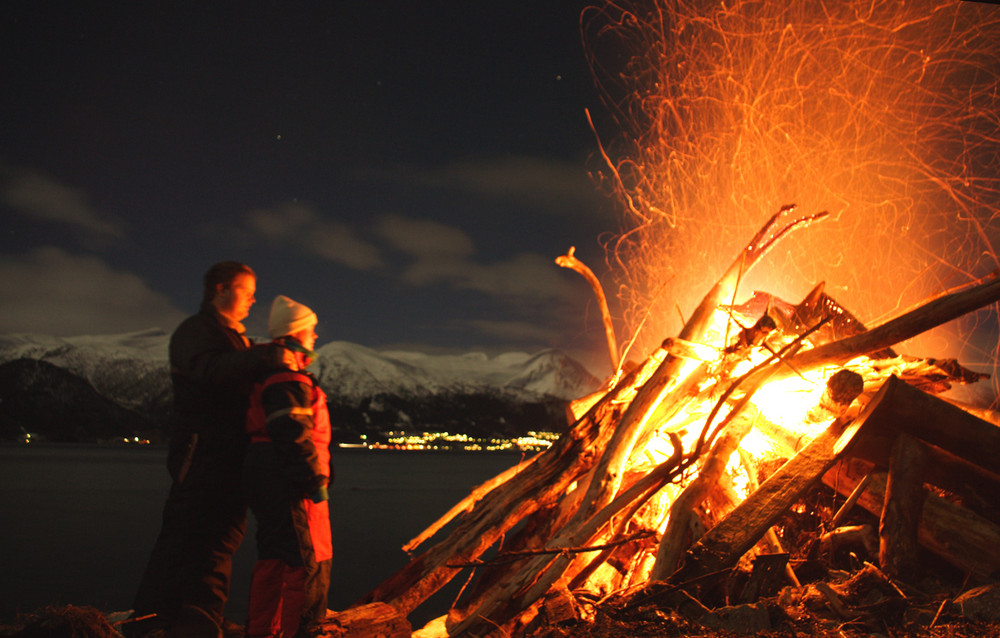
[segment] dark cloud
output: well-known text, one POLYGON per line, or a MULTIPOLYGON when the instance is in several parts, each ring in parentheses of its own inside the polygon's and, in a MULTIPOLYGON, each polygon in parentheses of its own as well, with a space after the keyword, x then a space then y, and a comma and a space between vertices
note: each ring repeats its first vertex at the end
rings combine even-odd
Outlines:
POLYGON ((71 227, 77 230, 104 237, 124 240, 125 234, 120 224, 110 219, 92 207, 83 191, 61 183, 50 177, 38 172, 23 169, 13 171, 3 184, 0 198, 11 210, 39 221, 54 223, 71 227))
POLYGON ((116 269, 98 256, 71 253, 58 247, 44 246, 20 255, 7 255, 0 257, 0 304, 5 309, 0 315, 0 333, 16 333, 25 332, 63 336, 87 334, 110 334, 155 328, 171 331, 185 315, 165 295, 152 289, 147 282, 134 274, 116 269))
POLYGON ((401 279, 410 284, 421 286, 442 284, 456 289, 473 291, 505 300, 518 299, 529 301, 547 300, 554 303, 562 302, 573 297, 572 289, 560 275, 552 260, 542 255, 521 253, 502 260, 488 261, 476 257, 474 242, 463 230, 432 221, 406 218, 399 216, 387 216, 379 224, 379 232, 394 248, 411 258, 401 271, 401 279))
POLYGON ((262 242, 282 245, 304 255, 310 255, 358 270, 376 269, 384 265, 378 248, 362 239, 346 222, 325 219, 313 206, 297 203, 285 203, 269 209, 255 209, 246 215, 247 225, 262 242))
POLYGON ((427 189, 458 192, 480 198, 485 197, 511 202, 522 208, 530 208, 533 213, 574 214, 594 211, 594 186, 583 167, 583 161, 570 161, 534 156, 521 155, 472 159, 467 159, 438 166, 410 165, 357 172, 357 178, 387 184, 403 184, 427 189))
POLYGON ((382 238, 398 251, 419 260, 462 260, 472 256, 475 251, 472 239, 464 230, 431 220, 410 218, 399 215, 387 215, 380 220, 377 229, 382 238))

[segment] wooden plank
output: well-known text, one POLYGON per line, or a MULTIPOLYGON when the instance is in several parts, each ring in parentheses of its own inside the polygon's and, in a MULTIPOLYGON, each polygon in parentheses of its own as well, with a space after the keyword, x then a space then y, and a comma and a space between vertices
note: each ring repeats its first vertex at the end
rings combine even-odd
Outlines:
MULTIPOLYGON (((959 497, 964 506, 1000 525, 1000 501, 996 496, 1000 491, 1000 476, 937 447, 926 443, 925 447, 928 457, 926 468, 925 482, 938 487, 959 497)), ((876 437, 869 430, 864 437, 858 441, 851 451, 851 456, 869 462, 880 471, 885 471, 890 462, 890 455, 896 433, 888 431, 876 437)))
POLYGON ((911 387, 893 375, 886 382, 880 392, 883 398, 869 417, 870 429, 873 434, 904 432, 911 435, 991 472, 1000 476, 1000 427, 979 418, 944 400, 911 387))

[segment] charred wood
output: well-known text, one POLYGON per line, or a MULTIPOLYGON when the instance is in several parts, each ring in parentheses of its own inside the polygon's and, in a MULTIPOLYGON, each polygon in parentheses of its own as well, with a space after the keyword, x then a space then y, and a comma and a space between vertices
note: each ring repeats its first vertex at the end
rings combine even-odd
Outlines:
POLYGON ((909 435, 901 434, 896 439, 892 452, 886 487, 884 504, 879 527, 879 560, 882 571, 891 577, 912 583, 917 573, 919 544, 917 538, 921 511, 927 492, 924 488, 924 478, 927 461, 926 449, 921 443, 909 435))
POLYGON ((785 553, 759 554, 754 560, 750 577, 738 600, 738 604, 746 604, 755 602, 762 597, 770 596, 777 592, 783 579, 788 564, 789 554, 785 553))

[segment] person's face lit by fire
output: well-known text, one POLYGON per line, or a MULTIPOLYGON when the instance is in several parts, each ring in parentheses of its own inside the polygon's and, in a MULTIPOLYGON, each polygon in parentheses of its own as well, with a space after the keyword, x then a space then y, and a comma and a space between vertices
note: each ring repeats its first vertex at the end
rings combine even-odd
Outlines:
POLYGON ((315 347, 315 343, 318 336, 313 328, 310 328, 299 332, 297 336, 304 348, 311 350, 315 347))
POLYGON ((219 313, 231 321, 238 322, 246 318, 251 307, 255 303, 256 277, 247 273, 239 273, 228 286, 222 284, 218 285, 216 295, 213 302, 219 313))

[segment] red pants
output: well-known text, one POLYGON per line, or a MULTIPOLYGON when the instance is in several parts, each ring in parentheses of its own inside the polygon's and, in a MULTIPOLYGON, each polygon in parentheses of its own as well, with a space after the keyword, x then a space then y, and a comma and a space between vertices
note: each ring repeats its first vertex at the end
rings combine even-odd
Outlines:
POLYGON ((290 502, 286 499, 278 481, 269 481, 261 477, 260 481, 250 479, 249 502, 258 524, 257 537, 258 559, 254 567, 251 584, 248 619, 246 630, 247 638, 293 638, 300 627, 318 624, 326 615, 332 551, 328 502, 315 503, 307 499, 290 502))
POLYGON ((314 618, 320 608, 325 616, 326 609, 325 589, 321 582, 329 583, 330 561, 320 563, 318 573, 310 574, 305 567, 292 567, 279 559, 263 559, 256 562, 253 571, 250 595, 250 608, 246 630, 247 638, 293 638, 303 623, 312 624, 320 621, 322 617, 314 618), (321 606, 309 612, 310 599, 315 599, 321 588, 323 594, 321 606))

